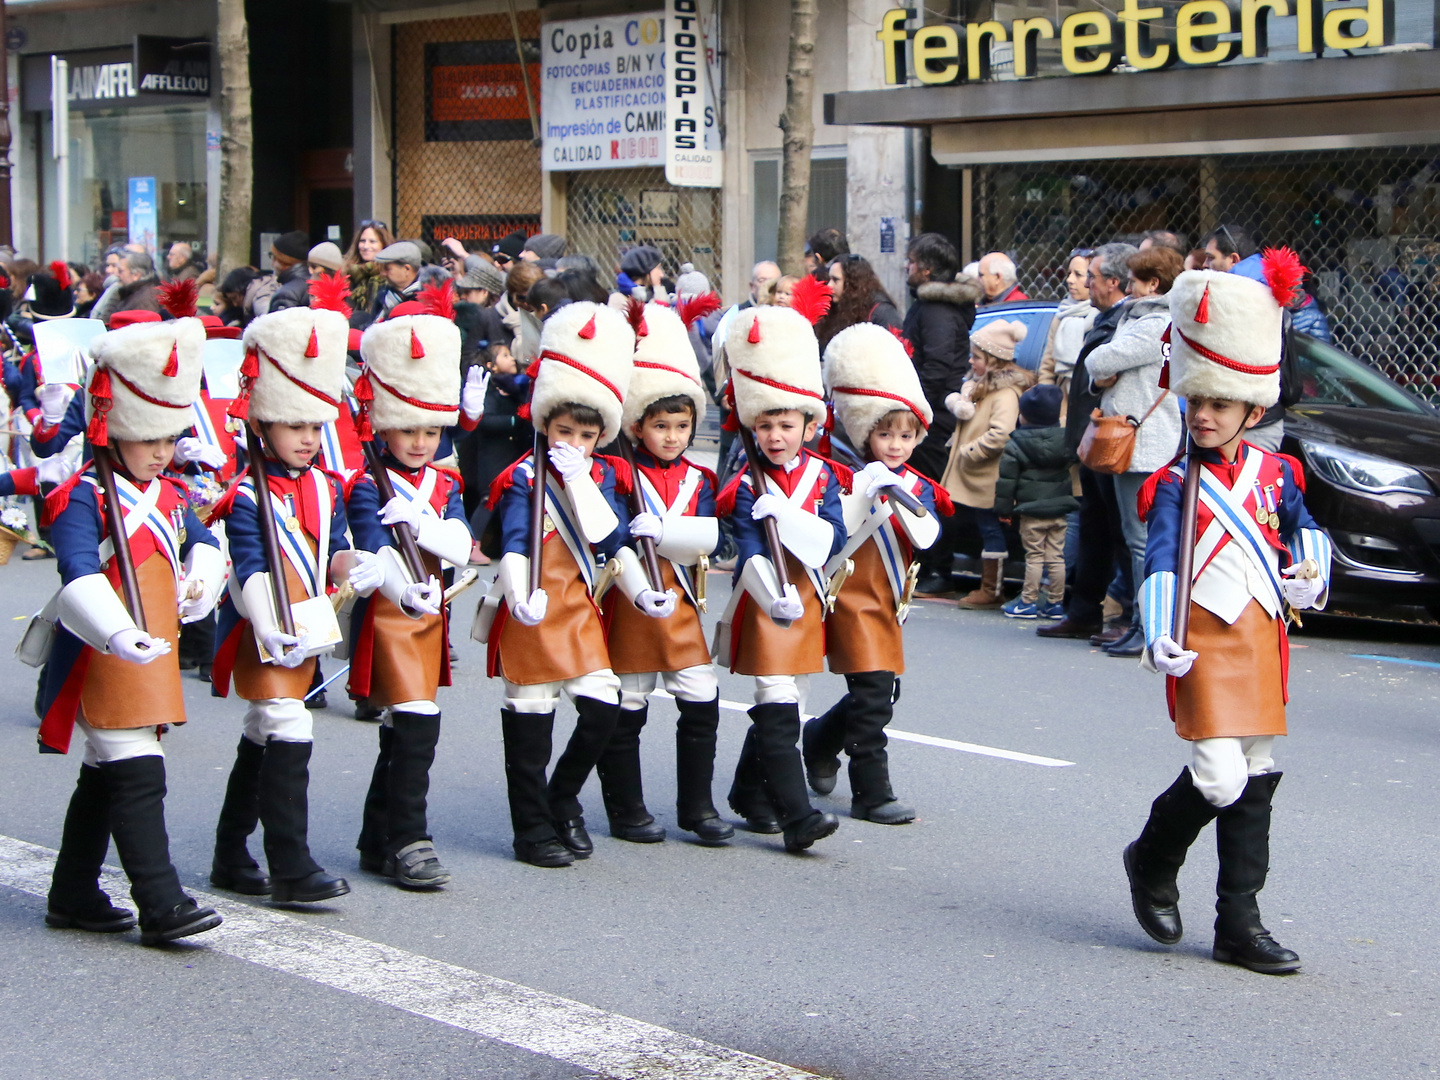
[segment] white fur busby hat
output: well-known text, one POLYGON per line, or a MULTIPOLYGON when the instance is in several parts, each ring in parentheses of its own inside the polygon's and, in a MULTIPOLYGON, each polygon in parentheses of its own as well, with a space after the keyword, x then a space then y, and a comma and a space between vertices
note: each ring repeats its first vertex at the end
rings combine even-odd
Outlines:
POLYGON ((191 407, 200 397, 206 329, 194 314, 196 290, 189 281, 161 289, 161 302, 177 317, 168 321, 139 322, 109 331, 93 339, 88 349, 93 362, 87 381, 87 437, 94 446, 108 446, 110 438, 144 441, 178 436, 195 421, 191 407))
POLYGON ((792 293, 792 307, 758 306, 741 313, 732 320, 725 344, 726 356, 731 369, 731 387, 739 423, 749 429, 764 412, 794 408, 823 421, 826 417, 818 344, 813 325, 829 309, 830 289, 807 274, 798 281, 792 293))
POLYGON ((625 316, 608 306, 585 301, 563 305, 545 320, 540 341, 540 356, 529 368, 533 384, 528 416, 539 431, 557 407, 568 402, 596 408, 603 420, 604 428, 599 441, 602 446, 619 435, 632 374, 635 334, 625 316))
POLYGON ((338 420, 340 401, 345 389, 345 367, 349 327, 347 318, 338 311, 309 307, 295 307, 266 314, 252 321, 243 335, 247 355, 243 367, 253 370, 242 387, 242 396, 248 395, 248 417, 259 422, 298 423, 323 423, 338 420))
POLYGON ((829 343, 824 354, 823 377, 836 417, 852 447, 863 454, 868 439, 882 417, 895 410, 906 409, 918 418, 923 428, 927 432, 933 419, 933 410, 926 400, 904 340, 886 328, 870 323, 859 323, 842 330, 829 343))
POLYGON ((1171 325, 1165 334, 1170 345, 1168 385, 1178 395, 1234 400, 1270 408, 1280 399, 1279 370, 1283 348, 1282 308, 1292 302, 1305 271, 1294 252, 1284 248, 1265 250, 1262 265, 1268 285, 1236 274, 1205 270, 1183 272, 1169 290, 1171 325))
POLYGON ((699 363, 683 315, 664 305, 652 302, 642 307, 636 301, 631 310, 640 316, 630 320, 636 328, 634 371, 627 391, 622 425, 627 432, 644 416, 646 408, 660 399, 676 396, 688 396, 694 404, 696 424, 704 416, 707 405, 706 393, 700 377, 699 363))
POLYGON ((453 289, 450 281, 421 291, 419 302, 426 313, 394 315, 365 329, 359 349, 365 370, 353 388, 362 413, 357 425, 362 441, 369 441, 373 431, 452 425, 457 422, 461 387, 460 364, 461 333, 454 322, 453 289))

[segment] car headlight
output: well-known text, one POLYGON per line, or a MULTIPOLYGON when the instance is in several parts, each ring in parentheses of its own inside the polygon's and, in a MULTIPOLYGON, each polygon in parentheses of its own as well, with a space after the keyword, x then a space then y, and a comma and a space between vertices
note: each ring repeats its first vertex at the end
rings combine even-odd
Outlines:
POLYGON ((1302 440, 1301 445, 1308 463, 1322 476, 1335 485, 1369 494, 1402 492, 1429 496, 1433 493, 1430 484, 1419 470, 1403 463, 1331 444, 1323 444, 1302 440))

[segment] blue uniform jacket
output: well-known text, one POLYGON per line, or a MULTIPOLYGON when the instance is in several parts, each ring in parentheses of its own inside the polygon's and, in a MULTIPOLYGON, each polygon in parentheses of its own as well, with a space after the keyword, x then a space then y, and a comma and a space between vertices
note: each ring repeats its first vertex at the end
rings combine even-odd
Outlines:
MULTIPOLYGON (((533 463, 531 454, 527 454, 501 477, 505 487, 496 509, 499 516, 502 554, 518 553, 529 557, 530 494, 533 484, 533 463)), ((623 493, 629 486, 620 482, 616 467, 610 458, 599 454, 591 457, 592 465, 591 474, 619 520, 617 528, 600 543, 591 545, 592 551, 609 559, 631 540, 628 525, 630 513, 623 493)))
MULTIPOLYGON (((733 581, 738 582, 745 562, 758 555, 770 557, 764 524, 752 518, 751 513, 755 500, 754 489, 737 478, 732 515, 733 530, 738 552, 733 581)), ((842 550, 848 537, 841 502, 841 482, 827 462, 822 469, 817 484, 823 484, 820 500, 815 512, 831 526, 834 534, 827 562, 842 550)), ((805 467, 803 463, 789 474, 779 467, 765 468, 767 484, 774 485, 782 491, 788 490, 787 480, 798 479, 805 467)), ((802 458, 812 457, 809 451, 802 450, 802 458)))

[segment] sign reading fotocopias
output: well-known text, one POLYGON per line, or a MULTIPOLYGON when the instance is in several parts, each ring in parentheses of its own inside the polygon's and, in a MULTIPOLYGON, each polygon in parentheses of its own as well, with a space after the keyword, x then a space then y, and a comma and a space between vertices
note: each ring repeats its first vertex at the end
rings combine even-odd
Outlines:
POLYGON ((1332 0, 1189 0, 1178 7, 1143 6, 1143 0, 1122 0, 1117 11, 1081 10, 1057 21, 1044 17, 923 26, 907 27, 907 20, 917 17, 916 9, 894 8, 884 14, 877 36, 884 50, 885 82, 903 85, 912 75, 924 84, 938 85, 989 78, 992 47, 1009 42, 1013 48, 1014 77, 1023 78, 1043 74, 1096 74, 1110 71, 1122 63, 1141 71, 1163 69, 1173 65, 1208 66, 1239 58, 1262 58, 1270 54, 1269 20, 1294 17, 1295 52, 1316 57, 1326 50, 1370 48, 1391 44, 1394 39, 1393 0, 1370 0, 1341 7, 1332 0), (1038 42, 1057 40, 1060 71, 1043 69, 1038 42))

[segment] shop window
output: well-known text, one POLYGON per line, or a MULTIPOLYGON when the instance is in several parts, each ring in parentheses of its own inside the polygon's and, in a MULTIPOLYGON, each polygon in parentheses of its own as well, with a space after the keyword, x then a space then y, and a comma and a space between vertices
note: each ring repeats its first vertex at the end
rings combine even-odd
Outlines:
MULTIPOLYGON (((847 199, 846 158, 842 157, 812 157, 806 235, 811 235, 823 228, 834 227, 844 233, 847 229, 847 199)), ((778 242, 781 163, 778 157, 759 157, 753 161, 753 192, 754 262, 776 259, 778 242)))

